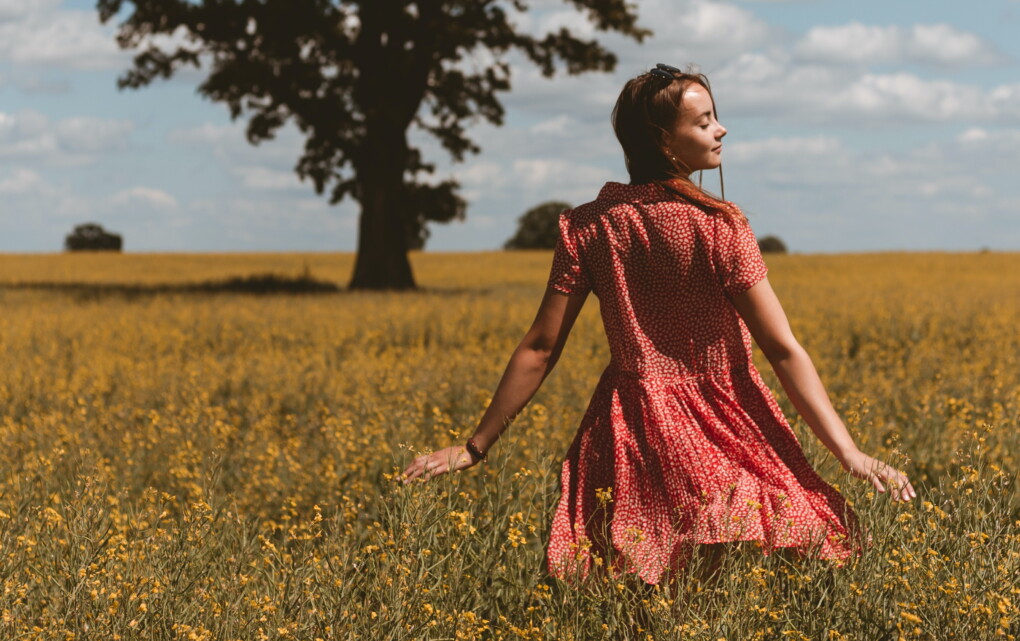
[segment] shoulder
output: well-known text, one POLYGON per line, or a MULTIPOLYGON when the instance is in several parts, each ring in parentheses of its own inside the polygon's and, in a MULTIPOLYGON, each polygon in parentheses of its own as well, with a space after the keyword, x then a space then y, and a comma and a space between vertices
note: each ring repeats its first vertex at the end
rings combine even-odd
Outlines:
POLYGON ((633 202, 629 201, 608 200, 600 198, 565 211, 561 215, 567 217, 570 222, 581 224, 609 217, 625 217, 644 212, 654 211, 680 214, 685 213, 708 220, 714 217, 696 205, 682 200, 666 198, 633 202))
POLYGON ((584 223, 614 215, 626 215, 648 207, 650 203, 663 200, 667 194, 662 187, 654 183, 633 185, 610 181, 602 187, 595 199, 578 206, 565 213, 571 222, 584 223))
POLYGON ((579 231, 594 226, 598 220, 606 216, 614 208, 628 205, 624 203, 609 203, 596 199, 563 211, 559 216, 559 224, 561 229, 579 231))

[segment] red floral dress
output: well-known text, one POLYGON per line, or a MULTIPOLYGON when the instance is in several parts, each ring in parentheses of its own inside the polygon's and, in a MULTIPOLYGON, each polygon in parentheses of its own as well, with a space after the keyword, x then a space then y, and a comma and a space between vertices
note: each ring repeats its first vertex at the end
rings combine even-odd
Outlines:
POLYGON ((751 336, 729 298, 762 280, 768 271, 747 221, 735 225, 670 196, 659 184, 628 185, 609 181, 594 201, 562 213, 548 285, 566 294, 596 293, 611 355, 561 467, 561 498, 555 511, 547 553, 548 571, 565 580, 586 577, 594 561, 613 571, 637 572, 646 583, 657 584, 664 570, 684 567, 695 544, 758 540, 765 555, 780 547, 797 547, 800 554, 835 560, 839 566, 861 549, 857 517, 840 494, 811 468, 796 436, 751 360, 751 336))

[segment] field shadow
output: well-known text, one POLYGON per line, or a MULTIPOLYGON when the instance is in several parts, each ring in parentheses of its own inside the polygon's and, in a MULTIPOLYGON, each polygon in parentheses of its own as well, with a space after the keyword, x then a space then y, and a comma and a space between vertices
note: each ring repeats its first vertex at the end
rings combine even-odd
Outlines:
POLYGON ((170 294, 197 294, 202 295, 221 294, 280 295, 298 294, 305 295, 323 295, 393 293, 426 294, 432 296, 458 296, 466 294, 486 294, 491 288, 465 287, 445 288, 421 287, 411 290, 350 290, 331 281, 321 280, 306 275, 291 277, 274 274, 255 274, 250 275, 194 282, 145 284, 61 281, 25 281, 9 283, 0 283, 0 290, 39 290, 67 294, 80 299, 94 299, 115 296, 132 298, 170 294))
POLYGON ((0 284, 0 289, 17 290, 42 290, 68 294, 83 298, 100 298, 112 296, 137 297, 168 294, 188 293, 201 294, 234 293, 259 295, 282 294, 332 294, 345 291, 335 283, 304 276, 290 277, 273 274, 256 274, 222 279, 180 283, 158 283, 150 284, 56 281, 28 281, 0 284))

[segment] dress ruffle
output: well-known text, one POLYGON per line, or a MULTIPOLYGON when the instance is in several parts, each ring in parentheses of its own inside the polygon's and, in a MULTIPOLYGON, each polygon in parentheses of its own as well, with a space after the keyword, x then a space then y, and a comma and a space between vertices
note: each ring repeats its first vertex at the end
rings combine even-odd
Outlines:
POLYGON ((548 571, 565 580, 587 575, 595 558, 617 572, 636 572, 645 583, 657 584, 664 570, 684 568, 696 544, 756 540, 765 555, 784 547, 797 547, 800 553, 841 563, 861 550, 860 524, 843 497, 814 471, 805 457, 796 436, 753 365, 732 370, 689 375, 644 377, 609 364, 602 376, 561 469, 561 499, 554 516, 547 554, 548 571))

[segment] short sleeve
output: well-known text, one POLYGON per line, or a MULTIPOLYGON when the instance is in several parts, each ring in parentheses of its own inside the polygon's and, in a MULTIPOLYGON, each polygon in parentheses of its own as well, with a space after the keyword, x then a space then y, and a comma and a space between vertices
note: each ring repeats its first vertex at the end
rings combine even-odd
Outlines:
POLYGON ((548 285, 563 293, 570 294, 582 294, 591 291, 591 283, 581 263, 578 246, 571 233, 569 213, 572 210, 566 210, 559 215, 558 224, 559 231, 552 262, 548 285))
POLYGON ((731 295, 742 293, 765 278, 768 270, 761 253, 755 236, 746 218, 736 223, 719 219, 716 223, 716 241, 717 271, 724 290, 731 295))

